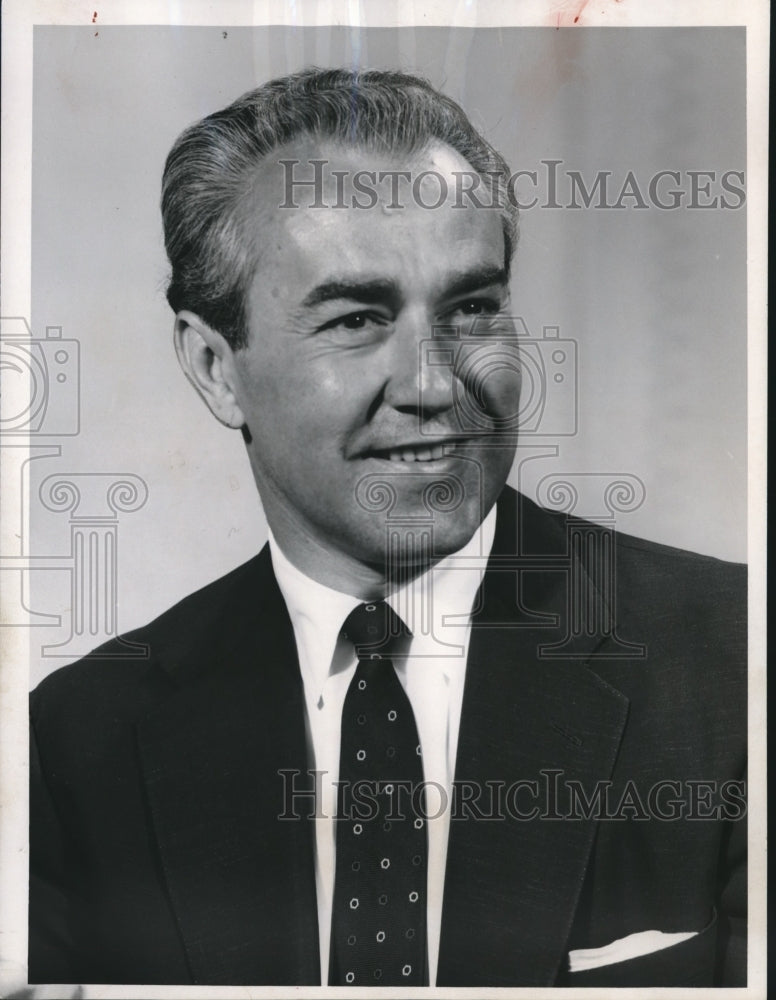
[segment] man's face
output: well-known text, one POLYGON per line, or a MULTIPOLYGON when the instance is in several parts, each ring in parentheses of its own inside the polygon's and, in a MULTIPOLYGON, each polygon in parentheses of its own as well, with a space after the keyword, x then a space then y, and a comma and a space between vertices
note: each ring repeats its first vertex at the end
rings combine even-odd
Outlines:
MULTIPOLYGON (((384 573, 387 531, 404 523, 433 524, 433 549, 437 557, 455 551, 467 542, 501 491, 514 458, 514 441, 493 432, 498 420, 516 412, 519 383, 515 365, 504 364, 504 324, 497 321, 509 311, 500 213, 471 205, 455 208, 455 171, 471 171, 469 164, 448 147, 440 144, 391 164, 364 151, 304 139, 286 147, 262 166, 252 193, 248 225, 259 249, 257 270, 247 297, 248 345, 234 354, 235 393, 250 433, 249 454, 268 520, 284 550, 327 552, 384 573), (400 209, 391 209, 388 184, 376 185, 383 194, 375 208, 351 207, 352 179, 359 170, 437 171, 448 179, 449 201, 435 209, 423 208, 404 184, 400 209), (293 195, 298 208, 280 208, 286 197, 280 159, 296 159, 295 177, 312 177, 309 159, 325 159, 325 208, 310 208, 315 192, 297 187, 293 195), (463 354, 455 336, 428 344, 436 326, 458 327, 465 340, 476 317, 479 326, 463 354), (483 334, 483 323, 501 336, 483 334), (472 427, 472 406, 481 417, 472 427)), ((441 185, 431 177, 420 191, 426 205, 437 201, 441 185)), ((393 558, 412 561, 419 558, 399 541, 393 558)))

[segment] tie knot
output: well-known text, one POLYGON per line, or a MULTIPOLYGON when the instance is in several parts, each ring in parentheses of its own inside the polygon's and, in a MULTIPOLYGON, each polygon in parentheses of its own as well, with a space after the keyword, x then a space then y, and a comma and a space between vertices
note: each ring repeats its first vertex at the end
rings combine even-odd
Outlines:
POLYGON ((385 601, 360 604, 347 616, 342 629, 342 634, 353 643, 359 659, 377 658, 381 655, 390 656, 400 639, 411 637, 411 633, 403 621, 385 601))

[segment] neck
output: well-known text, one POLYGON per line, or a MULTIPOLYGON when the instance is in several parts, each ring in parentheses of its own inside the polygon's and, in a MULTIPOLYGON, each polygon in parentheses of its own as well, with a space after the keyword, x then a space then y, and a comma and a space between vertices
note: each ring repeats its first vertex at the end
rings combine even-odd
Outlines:
POLYGON ((326 540, 312 535, 286 508, 265 503, 265 514, 275 542, 289 562, 306 576, 327 587, 356 597, 363 601, 382 599, 400 586, 422 575, 439 559, 412 560, 399 558, 396 562, 398 572, 388 572, 389 562, 385 557, 372 563, 357 558, 326 540))

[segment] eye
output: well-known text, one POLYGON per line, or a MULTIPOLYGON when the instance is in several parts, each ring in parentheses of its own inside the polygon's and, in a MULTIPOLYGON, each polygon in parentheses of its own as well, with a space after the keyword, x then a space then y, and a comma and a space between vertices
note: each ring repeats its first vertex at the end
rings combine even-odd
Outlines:
POLYGON ((347 316, 340 320, 338 325, 340 325, 348 329, 356 330, 363 329, 369 321, 368 313, 358 312, 347 316))
POLYGON ((467 316, 492 315, 498 313, 501 307, 500 301, 490 298, 478 298, 467 300, 456 305, 452 312, 467 316))
POLYGON ((340 316, 328 321, 320 327, 320 330, 333 330, 342 329, 350 331, 364 331, 375 327, 384 325, 387 321, 385 317, 370 311, 356 311, 343 316, 340 316))

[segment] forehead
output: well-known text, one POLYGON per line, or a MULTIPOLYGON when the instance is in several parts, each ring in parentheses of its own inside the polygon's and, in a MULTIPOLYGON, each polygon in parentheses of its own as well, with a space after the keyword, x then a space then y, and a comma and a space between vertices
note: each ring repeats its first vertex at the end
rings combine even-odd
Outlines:
POLYGON ((257 266, 254 282, 276 282, 274 296, 295 284, 302 296, 305 287, 334 267, 349 274, 368 274, 422 282, 426 288, 443 281, 445 273, 488 264, 504 266, 504 241, 499 210, 479 208, 459 192, 473 183, 474 169, 457 151, 437 141, 414 153, 383 154, 305 137, 274 152, 257 168, 245 205, 246 235, 255 243, 257 266))
MULTIPOLYGON (((476 174, 472 166, 461 154, 446 143, 433 139, 417 150, 378 151, 343 143, 334 139, 303 135, 273 151, 258 164, 252 179, 251 190, 257 206, 274 207, 291 202, 300 207, 316 207, 314 202, 322 196, 326 204, 336 204, 338 197, 349 204, 352 196, 363 190, 364 181, 373 185, 381 205, 391 203, 396 196, 390 175, 399 173, 410 174, 398 181, 402 194, 399 200, 403 206, 416 201, 408 190, 423 172, 431 171, 444 175, 452 201, 455 189, 455 173, 476 174), (373 181, 363 176, 370 173, 375 175, 373 181)), ((437 199, 428 191, 421 201, 437 199)))

